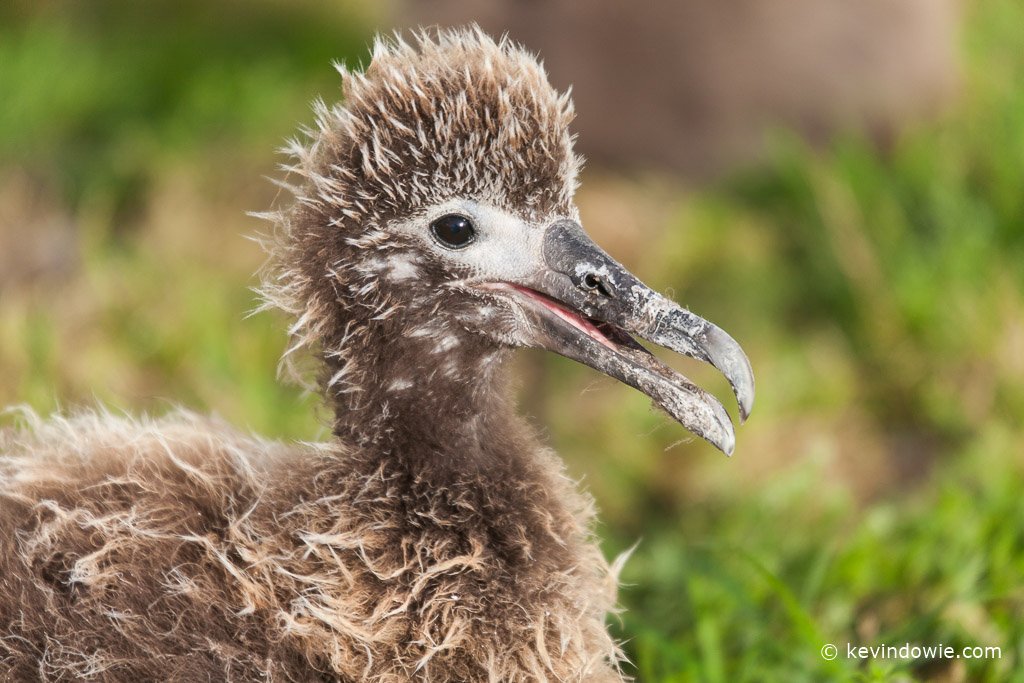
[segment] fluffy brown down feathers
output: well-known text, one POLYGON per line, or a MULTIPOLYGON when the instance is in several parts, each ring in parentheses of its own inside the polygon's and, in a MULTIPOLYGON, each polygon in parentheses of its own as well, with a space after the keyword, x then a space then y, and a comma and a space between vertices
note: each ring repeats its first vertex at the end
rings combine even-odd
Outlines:
POLYGON ((420 365, 425 340, 408 334, 411 325, 443 322, 455 303, 413 301, 396 286, 372 280, 366 259, 389 252, 386 221, 448 196, 472 196, 528 216, 569 215, 579 161, 571 149, 569 100, 552 90, 536 60, 520 49, 472 30, 418 36, 413 44, 379 41, 365 75, 344 72, 345 106, 317 108, 318 125, 307 144, 291 144, 295 205, 267 214, 277 224, 263 290, 270 301, 295 317, 292 350, 302 346, 322 361, 321 386, 334 413, 335 440, 324 444, 278 444, 246 436, 217 421, 182 412, 157 420, 131 420, 98 413, 43 420, 24 410, 15 426, 0 432, 0 680, 221 681, 620 681, 618 650, 604 624, 614 602, 615 572, 603 559, 592 534, 593 508, 506 400, 499 350, 472 335, 458 338, 461 365, 430 373, 420 365), (396 400, 380 389, 416 375, 430 401, 396 400))

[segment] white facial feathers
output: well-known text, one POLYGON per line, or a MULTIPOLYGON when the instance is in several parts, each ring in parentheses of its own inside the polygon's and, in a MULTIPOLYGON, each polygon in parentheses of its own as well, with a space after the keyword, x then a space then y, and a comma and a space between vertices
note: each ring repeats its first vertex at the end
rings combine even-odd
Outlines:
MULTIPOLYGON (((414 237, 422 244, 424 250, 433 254, 442 262, 453 266, 452 270, 468 271, 470 280, 523 281, 533 274, 543 265, 543 242, 545 225, 530 222, 487 203, 463 199, 455 199, 431 207, 414 217, 389 226, 390 231, 414 237), (473 242, 460 249, 451 249, 438 242, 433 236, 429 227, 433 221, 447 214, 455 214, 467 217, 472 223, 477 236, 473 242)), ((395 259, 390 264, 393 280, 396 272, 404 272, 395 259)))

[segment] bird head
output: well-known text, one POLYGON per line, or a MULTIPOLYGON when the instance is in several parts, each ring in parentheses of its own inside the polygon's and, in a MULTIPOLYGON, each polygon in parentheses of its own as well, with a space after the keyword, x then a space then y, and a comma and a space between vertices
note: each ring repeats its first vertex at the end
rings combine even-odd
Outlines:
POLYGON ((730 454, 736 442, 731 420, 719 401, 655 358, 634 337, 715 365, 732 384, 744 420, 755 398, 752 371, 742 349, 727 333, 647 287, 594 243, 583 230, 573 200, 581 160, 573 151, 571 100, 553 89, 535 57, 506 40, 495 41, 475 28, 417 34, 411 39, 377 39, 370 64, 362 74, 341 68, 345 101, 333 107, 316 104, 317 124, 304 141, 290 143, 287 185, 297 201, 272 215, 280 231, 264 289, 269 300, 295 315, 294 346, 315 346, 326 362, 323 384, 337 394, 383 394, 415 390, 416 384, 440 372, 468 385, 487 374, 486 368, 505 347, 540 347, 576 360, 638 389, 685 427, 730 454), (389 358, 408 346, 418 353, 389 358), (403 366, 401 377, 383 368, 403 366))

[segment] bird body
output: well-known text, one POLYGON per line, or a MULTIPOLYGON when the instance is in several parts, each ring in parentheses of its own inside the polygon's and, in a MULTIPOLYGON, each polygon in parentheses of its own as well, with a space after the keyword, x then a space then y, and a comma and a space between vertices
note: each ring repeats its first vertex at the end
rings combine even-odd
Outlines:
POLYGON ((285 181, 295 201, 264 215, 275 225, 262 291, 267 302, 295 317, 285 367, 304 354, 319 360, 318 386, 332 412, 333 439, 323 444, 278 444, 241 434, 222 423, 184 412, 139 422, 98 413, 43 420, 25 410, 20 426, 0 432, 0 680, 95 680, 580 681, 622 680, 620 652, 604 623, 615 602, 615 569, 604 560, 593 535, 593 507, 519 415, 508 396, 502 361, 513 347, 540 346, 595 367, 645 392, 672 417, 729 453, 735 443, 731 423, 720 403, 645 353, 630 333, 712 363, 731 379, 744 417, 753 399, 752 377, 743 354, 727 334, 646 288, 585 237, 572 202, 580 160, 572 152, 571 102, 551 89, 537 60, 519 48, 471 29, 378 41, 365 74, 343 71, 345 105, 317 105, 317 128, 293 144, 285 181))
POLYGON ((24 427, 0 442, 4 452, 0 504, 0 582, 0 680, 70 680, 85 677, 116 681, 289 680, 399 681, 546 680, 613 680, 616 650, 602 623, 614 600, 614 580, 591 537, 591 502, 576 492, 554 455, 542 448, 518 419, 502 425, 503 438, 486 451, 445 452, 405 443, 404 450, 348 449, 339 444, 283 445, 245 436, 211 419, 180 413, 151 422, 91 414, 44 422, 26 413, 24 427))

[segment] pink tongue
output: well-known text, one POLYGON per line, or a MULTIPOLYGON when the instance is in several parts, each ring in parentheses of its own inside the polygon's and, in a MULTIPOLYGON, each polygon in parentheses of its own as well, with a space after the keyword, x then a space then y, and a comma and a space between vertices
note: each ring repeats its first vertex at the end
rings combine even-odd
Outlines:
POLYGON ((615 344, 611 341, 595 326, 588 320, 558 303, 538 293, 531 289, 510 283, 512 288, 539 303, 562 319, 584 332, 589 336, 612 350, 616 350, 615 344))

